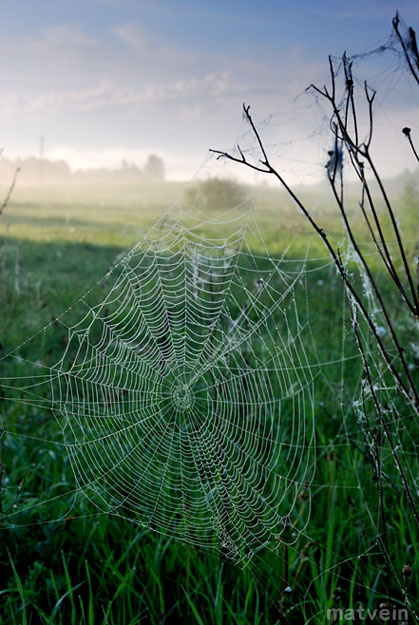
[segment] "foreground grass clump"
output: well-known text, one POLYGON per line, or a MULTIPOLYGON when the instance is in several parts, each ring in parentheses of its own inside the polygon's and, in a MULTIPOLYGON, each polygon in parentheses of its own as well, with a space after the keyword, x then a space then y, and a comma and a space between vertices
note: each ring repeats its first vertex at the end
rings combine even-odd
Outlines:
MULTIPOLYGON (((388 462, 383 497, 388 514, 388 549, 394 576, 389 589, 385 580, 386 563, 379 549, 378 505, 374 483, 374 470, 350 403, 359 386, 360 365, 355 343, 346 329, 351 315, 345 307, 341 282, 327 261, 319 260, 314 275, 308 274, 309 313, 302 293, 297 305, 315 333, 319 360, 324 364, 316 382, 317 469, 310 494, 302 487, 297 504, 302 508, 311 505, 311 520, 307 532, 293 547, 278 543, 277 553, 262 554, 258 565, 247 571, 221 561, 220 556, 195 549, 116 516, 100 514, 84 497, 74 493, 74 479, 66 456, 57 444, 57 426, 50 414, 26 405, 1 401, 3 467, 1 495, 0 602, 0 623, 70 623, 219 624, 327 623, 327 607, 355 608, 358 604, 374 609, 387 600, 388 594, 404 606, 404 591, 413 609, 417 609, 419 535, 398 485, 397 471, 388 462), (342 379, 345 408, 340 403, 342 379), (292 591, 284 592, 284 579, 292 591)), ((115 256, 154 221, 162 206, 138 214, 132 206, 117 213, 116 206, 86 209, 80 206, 70 209, 68 220, 49 204, 39 211, 25 203, 10 207, 9 229, 0 243, 2 258, 2 326, 0 339, 4 354, 60 314, 108 269, 115 256)), ((289 240, 267 205, 259 220, 272 254, 281 253, 289 240)), ((24 354, 33 361, 54 363, 61 355, 67 337, 53 324, 40 352, 24 354)), ((411 453, 411 471, 417 470, 414 442, 399 440, 411 453)), ((14 375, 12 361, 2 360, 2 376, 14 375)), ((307 237, 303 231, 295 252, 304 255, 307 237)), ((313 246, 310 253, 317 255, 319 249, 313 246)), ((301 226, 296 220, 294 235, 301 226)))

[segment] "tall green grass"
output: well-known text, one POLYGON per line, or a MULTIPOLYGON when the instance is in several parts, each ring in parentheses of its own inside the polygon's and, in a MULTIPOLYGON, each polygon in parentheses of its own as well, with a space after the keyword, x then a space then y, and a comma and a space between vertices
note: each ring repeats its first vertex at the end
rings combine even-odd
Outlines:
MULTIPOLYGON (((308 279, 309 319, 316 331, 320 361, 327 362, 316 388, 317 467, 308 502, 301 493, 301 506, 311 505, 311 519, 306 535, 287 548, 289 593, 283 590, 286 548, 282 542, 274 552, 261 553, 258 561, 243 569, 221 559, 220 554, 204 552, 114 515, 99 514, 83 496, 71 494, 74 484, 68 460, 57 444, 57 428, 50 416, 32 407, 1 401, 1 418, 7 433, 2 435, 4 453, 1 496, 0 591, 0 624, 41 623, 66 625, 119 624, 224 624, 327 623, 327 607, 376 607, 387 600, 387 592, 403 606, 408 599, 413 610, 419 611, 416 589, 419 584, 419 536, 398 481, 397 471, 388 462, 383 494, 388 515, 389 554, 395 575, 390 590, 385 586, 385 564, 376 534, 378 509, 373 467, 368 459, 350 404, 353 388, 358 383, 359 361, 355 358, 344 363, 346 405, 343 411, 340 402, 342 340, 346 340, 346 355, 357 354, 348 329, 349 313, 343 304, 343 289, 333 269, 326 265, 308 279)), ((118 197, 97 207, 93 201, 77 204, 71 197, 67 203, 47 197, 44 203, 18 196, 3 218, 1 243, 1 340, 3 355, 60 314, 108 269, 114 257, 143 233, 166 208, 165 198, 139 208, 129 201, 118 206, 118 197)), ((275 197, 269 196, 260 210, 259 223, 272 255, 283 252, 292 236, 299 234, 292 252, 303 255, 309 241, 312 255, 326 256, 299 218, 290 218, 287 206, 279 219, 275 197)), ((44 353, 26 354, 34 361, 38 358, 58 359, 65 343, 58 328, 43 345, 44 353)), ((13 363, 7 359, 1 362, 3 375, 13 375, 13 363)), ((411 471, 417 470, 417 459, 412 456, 411 471)), ((336 220, 337 237, 341 228, 336 220)), ((305 301, 299 302, 303 314, 305 301)))

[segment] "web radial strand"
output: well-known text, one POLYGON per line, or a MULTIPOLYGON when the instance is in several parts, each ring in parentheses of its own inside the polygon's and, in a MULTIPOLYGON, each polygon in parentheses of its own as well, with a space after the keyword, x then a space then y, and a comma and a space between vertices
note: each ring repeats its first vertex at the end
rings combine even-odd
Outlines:
POLYGON ((115 270, 107 293, 99 303, 87 304, 87 313, 81 321, 68 329, 68 341, 62 358, 51 369, 52 404, 61 427, 77 486, 101 511, 123 514, 140 523, 198 545, 219 549, 237 561, 244 561, 262 546, 273 547, 285 528, 284 519, 298 518, 298 532, 309 519, 296 510, 299 493, 311 483, 314 467, 313 386, 315 367, 311 368, 303 343, 304 327, 297 314, 295 292, 301 285, 299 272, 286 273, 283 261, 254 253, 256 236, 259 249, 265 249, 252 228, 240 221, 227 237, 217 236, 217 222, 211 222, 213 238, 200 236, 199 222, 180 216, 165 220, 129 252, 115 270))

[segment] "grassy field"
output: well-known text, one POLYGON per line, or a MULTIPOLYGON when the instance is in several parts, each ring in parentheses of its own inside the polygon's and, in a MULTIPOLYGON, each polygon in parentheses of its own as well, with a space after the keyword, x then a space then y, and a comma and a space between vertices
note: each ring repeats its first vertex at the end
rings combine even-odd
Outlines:
MULTIPOLYGON (((112 514, 97 514, 86 498, 61 496, 73 488, 73 477, 67 456, 57 445, 57 426, 49 413, 23 404, 1 401, 2 437, 1 485, 0 624, 72 624, 223 624, 328 623, 327 608, 353 609, 360 604, 365 608, 376 609, 391 597, 400 608, 409 604, 409 623, 419 610, 417 591, 419 584, 419 532, 403 494, 398 473, 383 441, 383 459, 386 473, 383 494, 387 516, 387 549, 392 572, 389 588, 381 542, 382 536, 374 471, 350 401, 359 390, 360 362, 351 332, 350 318, 341 283, 321 244, 294 206, 281 194, 269 188, 253 190, 255 215, 270 254, 303 257, 308 247, 313 273, 307 273, 307 289, 302 289, 297 304, 309 318, 321 362, 325 363, 317 380, 315 414, 317 459, 315 476, 309 496, 301 489, 301 507, 311 505, 311 519, 306 531, 292 547, 278 541, 277 553, 263 554, 258 566, 242 569, 214 553, 201 550, 112 514), (342 361, 343 341, 346 361, 342 361)), ((175 183, 157 186, 101 189, 17 189, 1 220, 0 242, 1 278, 1 349, 3 355, 49 323, 51 328, 36 354, 30 345, 19 352, 32 361, 53 362, 63 350, 64 340, 53 321, 108 270, 115 257, 138 240, 175 200, 181 207, 186 185, 175 183)), ((341 241, 341 222, 325 195, 309 193, 304 200, 321 216, 335 241, 341 241)), ((400 433, 400 443, 409 458, 411 473, 417 476, 416 431, 408 425, 400 433)), ((6 357, 2 362, 2 376, 15 375, 15 364, 6 357)), ((409 207, 400 202, 400 210, 408 225, 415 222, 409 207)), ((412 263, 415 251, 414 232, 407 225, 406 232, 413 240, 408 246, 412 263)), ((378 275, 391 301, 391 287, 378 275)), ((356 201, 349 199, 349 209, 355 218, 356 201)))

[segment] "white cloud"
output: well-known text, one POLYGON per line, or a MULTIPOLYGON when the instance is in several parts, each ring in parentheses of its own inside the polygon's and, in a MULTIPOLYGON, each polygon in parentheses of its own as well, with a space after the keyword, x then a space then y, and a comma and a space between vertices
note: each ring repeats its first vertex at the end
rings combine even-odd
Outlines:
POLYGON ((138 90, 128 87, 118 87, 112 80, 104 79, 91 88, 78 90, 56 90, 39 91, 28 93, 19 93, 15 91, 0 97, 0 118, 6 119, 29 112, 54 113, 61 112, 87 111, 119 107, 156 101, 164 101, 189 100, 186 108, 182 103, 182 111, 197 107, 192 104, 190 99, 209 99, 241 93, 251 87, 233 81, 231 71, 212 72, 198 77, 182 78, 171 82, 151 83, 138 90))
POLYGON ((141 52, 145 50, 146 39, 145 35, 136 23, 126 23, 114 27, 113 31, 118 38, 131 49, 137 52, 141 52))
POLYGON ((6 119, 19 116, 26 113, 54 113, 65 110, 88 110, 100 108, 109 104, 106 96, 112 88, 112 83, 107 80, 102 80, 98 85, 89 89, 77 91, 72 90, 62 91, 55 90, 31 93, 24 93, 12 92, 4 96, 0 96, 0 119, 6 119))

